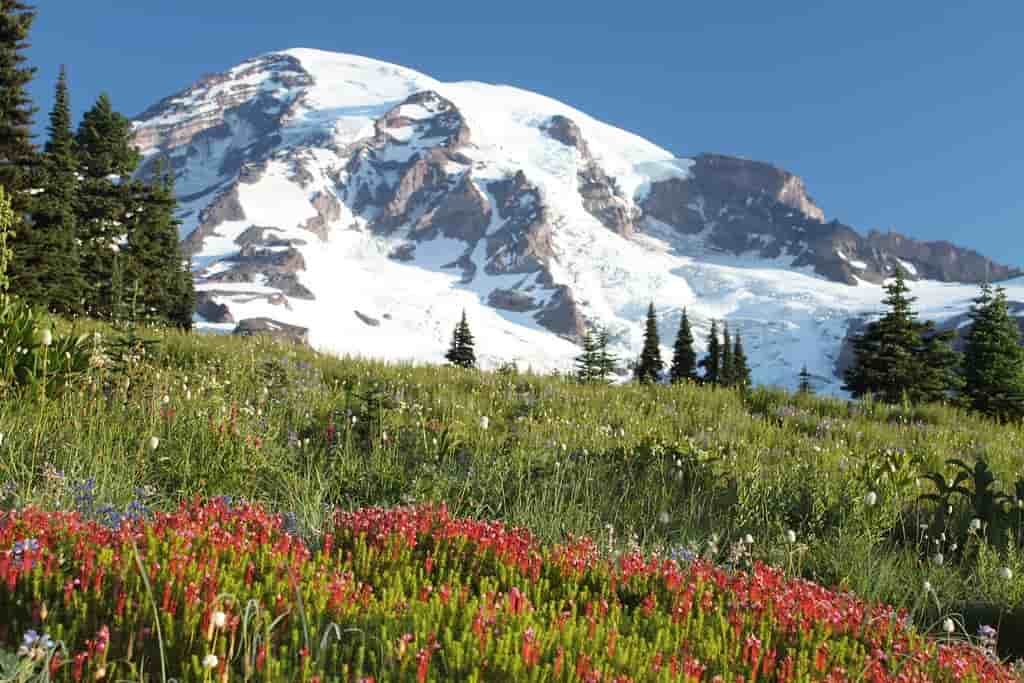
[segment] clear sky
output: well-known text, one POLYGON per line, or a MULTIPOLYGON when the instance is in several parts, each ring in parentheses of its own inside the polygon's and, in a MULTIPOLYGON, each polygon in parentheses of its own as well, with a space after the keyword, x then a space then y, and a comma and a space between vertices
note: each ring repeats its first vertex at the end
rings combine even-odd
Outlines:
POLYGON ((39 10, 29 59, 40 69, 34 88, 41 130, 60 63, 68 64, 75 110, 81 112, 105 89, 122 112, 132 116, 197 79, 264 52, 293 47, 310 47, 359 54, 408 66, 442 80, 472 80, 511 84, 558 98, 598 118, 637 133, 681 155, 712 151, 770 161, 802 176, 825 213, 861 230, 893 228, 919 238, 951 240, 1017 266, 1024 266, 1024 3, 1014 0, 969 3, 946 0, 830 0, 736 1, 640 0, 610 4, 569 0, 464 1, 354 0, 35 0, 39 10))

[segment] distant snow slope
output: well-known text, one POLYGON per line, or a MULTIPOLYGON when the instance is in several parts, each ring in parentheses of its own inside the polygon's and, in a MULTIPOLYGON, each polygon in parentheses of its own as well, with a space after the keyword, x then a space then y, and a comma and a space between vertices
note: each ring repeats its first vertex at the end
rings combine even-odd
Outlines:
MULTIPOLYGON (((912 276, 974 279, 974 271, 951 267, 1002 268, 978 255, 918 248, 912 241, 898 242, 901 252, 878 249, 841 224, 827 223, 796 177, 763 163, 712 156, 684 160, 631 133, 609 126, 555 100, 515 88, 481 83, 442 83, 406 68, 351 55, 299 49, 258 57, 160 102, 136 120, 136 138, 149 163, 166 154, 175 165, 185 247, 191 252, 200 295, 199 328, 229 331, 243 318, 266 317, 309 328, 311 344, 336 353, 441 363, 456 319, 466 311, 485 366, 511 361, 542 371, 571 368, 579 332, 588 324, 606 325, 623 360, 638 354, 647 302, 657 305, 664 356, 668 360, 681 309, 686 307, 702 348, 711 319, 727 319, 731 331, 742 333, 756 382, 792 386, 805 363, 823 391, 838 391, 835 364, 850 321, 880 308, 881 283, 896 263, 912 276)), ((977 286, 923 279, 911 284, 923 316, 944 320, 965 312, 977 286)), ((1005 282, 1012 299, 1024 301, 1024 278, 1005 282)))

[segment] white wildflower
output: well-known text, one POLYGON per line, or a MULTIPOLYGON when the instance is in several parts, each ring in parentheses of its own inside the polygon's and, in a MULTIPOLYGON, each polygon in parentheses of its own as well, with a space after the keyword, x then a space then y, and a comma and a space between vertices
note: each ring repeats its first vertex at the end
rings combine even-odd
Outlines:
POLYGON ((1008 581, 1013 578, 1013 572, 1011 568, 1007 567, 1000 568, 999 574, 1001 579, 1008 581))
POLYGON ((796 543, 797 537, 796 532, 791 529, 786 531, 785 536, 787 543, 792 544, 796 543))
POLYGON ((942 626, 944 632, 948 634, 952 634, 955 630, 955 622, 950 618, 948 617, 944 619, 942 626))
POLYGON ((155 451, 159 447, 160 443, 160 439, 156 436, 151 436, 148 442, 148 446, 151 451, 155 451))
POLYGON ((206 669, 213 669, 217 667, 219 661, 217 656, 213 654, 207 654, 202 661, 202 666, 206 669))
POLYGON ((211 616, 211 622, 214 628, 218 629, 222 629, 226 627, 227 623, 227 615, 222 611, 219 610, 214 612, 211 616))
POLYGON ((972 518, 969 524, 969 530, 974 533, 979 532, 982 526, 982 522, 979 518, 975 517, 976 518, 972 518))
POLYGON ((480 429, 487 431, 489 427, 489 417, 485 415, 480 417, 479 421, 480 429))
POLYGON ((743 539, 745 544, 750 545, 754 544, 754 539, 752 535, 750 534, 746 534, 743 539))
POLYGON ((869 491, 865 496, 864 501, 865 505, 869 507, 873 506, 877 503, 878 497, 876 491, 869 491))
POLYGON ((944 556, 941 552, 935 554, 932 558, 933 563, 938 566, 942 566, 944 563, 944 556))
POLYGON ((37 340, 40 345, 44 347, 48 347, 52 345, 53 341, 52 331, 48 329, 43 329, 37 333, 37 340))

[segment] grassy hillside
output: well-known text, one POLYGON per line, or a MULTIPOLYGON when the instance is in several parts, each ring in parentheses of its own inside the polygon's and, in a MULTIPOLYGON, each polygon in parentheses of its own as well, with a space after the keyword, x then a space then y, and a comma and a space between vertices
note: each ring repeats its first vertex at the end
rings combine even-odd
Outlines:
POLYGON ((896 408, 757 391, 748 395, 699 387, 582 386, 562 378, 402 366, 328 357, 274 342, 146 330, 144 346, 109 328, 95 328, 99 345, 90 371, 52 395, 7 392, 0 404, 0 505, 77 511, 108 525, 198 497, 225 496, 259 502, 316 545, 334 523, 333 510, 444 501, 451 516, 498 520, 531 529, 538 542, 559 543, 586 534, 604 557, 635 549, 681 559, 702 557, 728 569, 752 569, 758 561, 775 565, 787 573, 905 609, 920 628, 937 630, 948 616, 958 632, 974 636, 981 622, 1003 627, 1002 648, 1008 652, 1024 601, 1023 513, 1014 496, 1024 494, 1021 426, 1004 426, 939 406, 896 408), (938 502, 919 498, 949 484, 958 471, 948 459, 961 458, 972 473, 938 502), (995 482, 986 484, 987 470, 973 470, 980 461, 989 465, 995 482))

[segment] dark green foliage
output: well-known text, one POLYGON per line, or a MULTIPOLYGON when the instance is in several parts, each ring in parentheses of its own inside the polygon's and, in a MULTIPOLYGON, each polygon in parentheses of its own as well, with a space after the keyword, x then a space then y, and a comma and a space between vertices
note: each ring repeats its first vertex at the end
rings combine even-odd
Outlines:
POLYGON ((25 66, 26 59, 24 52, 28 47, 27 38, 35 16, 35 9, 20 0, 0 0, 0 186, 5 187, 14 210, 15 220, 19 221, 26 208, 27 196, 24 192, 28 187, 30 169, 35 165, 36 151, 31 140, 31 131, 35 109, 26 88, 34 76, 35 69, 25 66))
POLYGON ((923 403, 947 400, 959 385, 957 374, 958 357, 949 346, 949 333, 936 333, 933 323, 918 321, 912 307, 915 298, 910 297, 902 273, 897 272, 893 282, 885 286, 887 295, 883 302, 889 309, 882 318, 869 324, 866 330, 853 339, 854 363, 845 374, 845 389, 858 399, 870 394, 879 400, 888 403, 910 402, 923 403))
POLYGON ((600 369, 599 365, 600 361, 597 335, 594 330, 588 327, 584 334, 582 342, 582 353, 575 358, 576 370, 576 377, 580 382, 587 383, 596 381, 600 375, 600 369))
POLYGON ((76 136, 83 173, 91 178, 104 179, 112 175, 123 177, 129 176, 137 169, 141 156, 133 145, 131 123, 126 117, 113 110, 109 96, 103 92, 89 111, 85 113, 76 136))
POLYGON ((651 383, 659 381, 664 365, 660 351, 660 342, 657 327, 657 319, 653 302, 649 306, 646 319, 644 340, 640 358, 635 370, 635 378, 642 383, 651 383))
POLYGON ((697 381, 697 360, 696 353, 693 347, 694 341, 686 310, 683 309, 679 329, 674 346, 674 351, 669 375, 672 383, 676 383, 687 380, 697 381))
POLYGON ((718 336, 717 321, 712 320, 711 328, 708 336, 707 355, 700 361, 700 366, 703 370, 702 381, 709 384, 718 384, 721 378, 721 370, 722 352, 721 343, 718 336))
POLYGON ((733 386, 745 391, 752 385, 751 373, 748 362, 742 342, 742 338, 739 332, 736 332, 732 354, 732 358, 730 386, 733 386))
POLYGON ((445 357, 451 364, 461 368, 471 369, 476 367, 476 358, 474 348, 474 339, 469 327, 465 312, 464 310, 461 319, 454 329, 451 345, 445 357))
POLYGON ((815 393, 813 386, 811 383, 811 376, 805 363, 799 375, 799 383, 797 391, 800 394, 809 395, 815 393))
POLYGON ((964 394, 971 407, 999 419, 1018 419, 1024 416, 1024 350, 1020 347, 1019 327, 1009 311, 1005 290, 984 284, 971 309, 971 326, 966 338, 963 368, 963 376, 966 384, 964 394))
POLYGON ((81 241, 81 268, 88 285, 88 315, 110 319, 123 314, 115 310, 115 302, 124 301, 124 264, 115 262, 122 258, 117 251, 119 239, 127 233, 128 217, 140 195, 138 185, 125 184, 138 165, 140 156, 132 143, 131 125, 127 118, 114 111, 108 96, 104 93, 85 115, 76 135, 77 150, 83 179, 79 195, 79 222, 78 231, 81 241), (122 182, 113 182, 111 176, 117 176, 122 182))
POLYGON ((719 372, 719 384, 726 386, 732 386, 735 378, 734 374, 733 359, 733 345, 727 322, 723 320, 723 335, 721 351, 721 364, 719 372))
POLYGON ((607 328, 601 327, 597 332, 596 338, 598 349, 598 366, 601 382, 607 382, 609 376, 615 373, 618 362, 618 358, 610 353, 609 349, 610 341, 610 337, 607 328))
POLYGON ((22 224, 12 244, 14 254, 11 278, 13 289, 28 302, 62 313, 77 313, 83 309, 84 282, 79 267, 76 219, 76 209, 78 185, 78 167, 71 128, 71 114, 66 75, 63 68, 56 86, 55 105, 50 115, 49 134, 41 164, 33 175, 33 184, 38 190, 29 204, 32 214, 31 221, 22 224))
POLYGON ((160 174, 150 186, 137 181, 124 182, 121 187, 130 209, 130 218, 125 219, 124 228, 128 239, 117 259, 123 259, 123 267, 119 276, 123 285, 122 291, 114 294, 114 299, 124 301, 125 297, 134 295, 137 312, 144 319, 168 323, 184 328, 190 328, 195 299, 191 274, 184 262, 178 239, 178 223, 174 215, 176 204, 170 174, 160 174))

